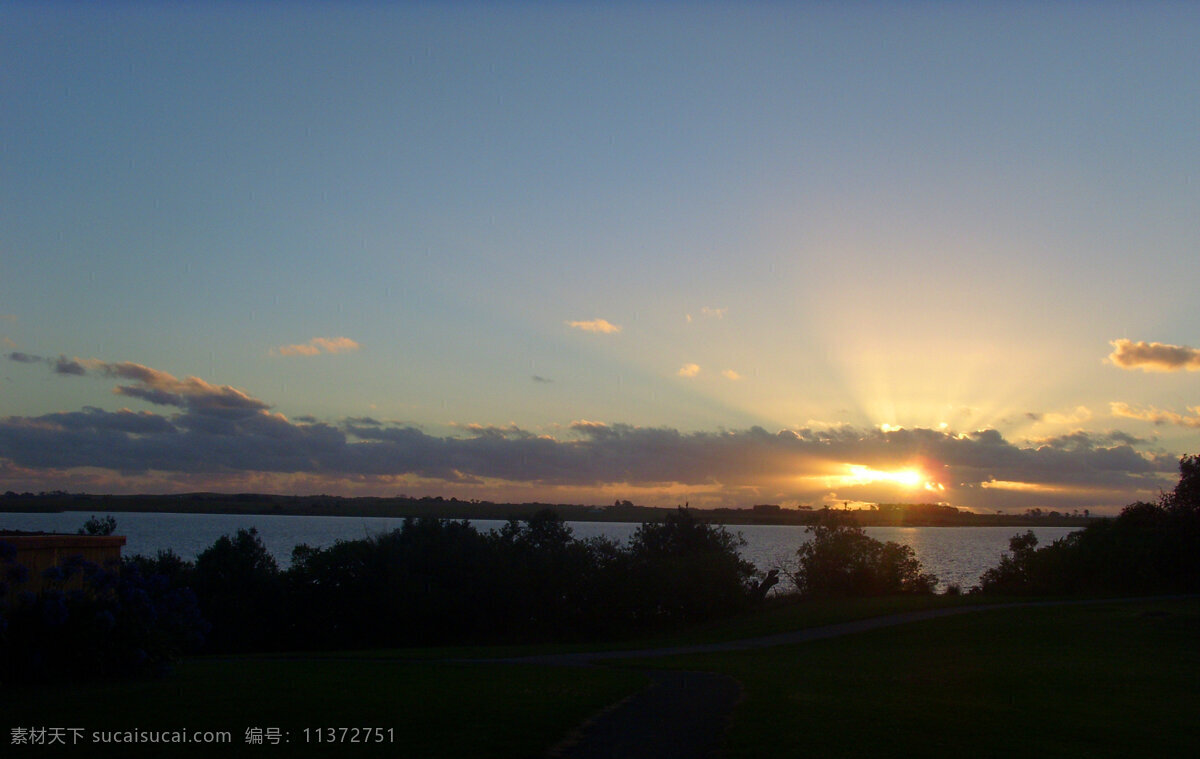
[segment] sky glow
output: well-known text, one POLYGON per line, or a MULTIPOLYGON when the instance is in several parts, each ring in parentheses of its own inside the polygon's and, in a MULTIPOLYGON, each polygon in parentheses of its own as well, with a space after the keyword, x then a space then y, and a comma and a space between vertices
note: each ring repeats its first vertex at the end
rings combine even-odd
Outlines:
POLYGON ((123 492, 247 491, 438 495, 485 499, 698 506, 934 500, 980 510, 1113 509, 1172 487, 1180 455, 1200 452, 1200 70, 1200 7, 1194 4, 561 4, 100 4, 11 2, 0 14, 0 490, 123 492))

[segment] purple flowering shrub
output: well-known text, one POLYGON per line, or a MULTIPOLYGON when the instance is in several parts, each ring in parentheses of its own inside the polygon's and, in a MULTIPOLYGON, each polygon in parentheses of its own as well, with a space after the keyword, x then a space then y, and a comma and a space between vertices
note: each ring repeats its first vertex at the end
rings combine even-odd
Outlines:
POLYGON ((5 581, 0 587, 0 682, 57 681, 99 677, 165 673, 179 656, 200 646, 209 626, 201 616, 195 595, 186 587, 173 586, 163 575, 144 573, 135 561, 101 566, 77 556, 43 572, 44 587, 37 593, 12 590, 29 574, 15 562, 10 544, 0 543, 0 563, 5 581), (83 580, 69 587, 76 576, 83 580))

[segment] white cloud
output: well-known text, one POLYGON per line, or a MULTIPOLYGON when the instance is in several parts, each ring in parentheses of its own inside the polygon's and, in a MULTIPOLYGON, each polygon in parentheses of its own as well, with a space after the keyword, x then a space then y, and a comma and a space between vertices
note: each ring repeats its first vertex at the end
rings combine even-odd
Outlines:
POLYGON ((736 371, 731 369, 727 369, 722 372, 722 376, 732 381, 739 381, 744 378, 736 371))
POLYGON ((701 369, 699 365, 694 363, 686 363, 677 372, 678 376, 690 378, 695 377, 700 373, 701 369))

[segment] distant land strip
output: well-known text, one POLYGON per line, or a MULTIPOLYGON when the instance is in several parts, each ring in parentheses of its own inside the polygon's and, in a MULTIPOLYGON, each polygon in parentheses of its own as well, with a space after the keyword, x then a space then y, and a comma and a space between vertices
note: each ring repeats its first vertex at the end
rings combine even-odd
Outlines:
MULTIPOLYGON (((78 512, 139 512, 409 518, 430 517, 460 520, 503 520, 528 517, 542 510, 552 510, 569 522, 659 522, 676 507, 638 506, 626 500, 603 506, 571 504, 527 503, 505 503, 437 497, 348 497, 325 495, 304 495, 198 493, 151 495, 74 494, 62 492, 18 493, 10 491, 0 496, 0 513, 78 512)), ((939 504, 878 504, 869 509, 834 510, 851 516, 862 526, 1084 526, 1105 517, 1031 509, 1023 513, 978 514, 939 504)), ((713 523, 731 525, 809 525, 819 520, 825 509, 785 508, 770 503, 741 508, 693 509, 693 513, 713 523)))

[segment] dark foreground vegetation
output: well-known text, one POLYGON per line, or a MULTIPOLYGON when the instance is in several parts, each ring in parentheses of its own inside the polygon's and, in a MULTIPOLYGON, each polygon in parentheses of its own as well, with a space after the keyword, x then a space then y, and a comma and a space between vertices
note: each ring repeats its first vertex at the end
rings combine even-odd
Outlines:
POLYGON ((328 548, 297 547, 289 570, 280 572, 252 531, 240 531, 233 539, 223 538, 198 557, 193 568, 174 564, 176 583, 191 582, 214 626, 212 647, 222 650, 304 647, 384 646, 575 639, 605 637, 706 620, 745 609, 753 601, 749 589, 755 568, 738 557, 738 539, 679 510, 663 522, 643 524, 626 546, 607 539, 578 540, 552 511, 513 521, 497 532, 479 532, 467 523, 430 519, 408 519, 401 529, 369 539, 340 542, 328 548))
POLYGON ((722 756, 731 759, 774 757, 981 757, 1003 759, 1026 756, 1069 758, 1181 757, 1193 753, 1200 740, 1200 689, 1196 689, 1196 672, 1200 665, 1200 600, 1189 600, 998 609, 956 616, 805 644, 716 655, 677 657, 655 663, 684 669, 716 672, 734 677, 743 685, 743 700, 734 713, 722 756))
MULTIPOLYGON (((602 538, 578 540, 556 512, 545 511, 509 522, 499 531, 480 532, 464 521, 411 517, 396 531, 322 548, 296 547, 289 569, 281 571, 252 528, 219 539, 191 563, 166 550, 153 557, 133 556, 107 568, 75 560, 47 570, 36 592, 24 588, 28 573, 14 561, 12 547, 0 542, 0 681, 13 682, 163 672, 185 652, 235 652, 563 642, 591 643, 679 630, 759 609, 780 572, 763 573, 739 557, 740 537, 679 508, 660 521, 643 523, 626 545, 602 538)), ((1200 457, 1183 458, 1180 483, 1155 504, 1131 504, 1117 519, 1099 522, 1039 550, 1032 535, 1014 537, 1012 554, 983 576, 980 591, 993 595, 1148 594, 1200 591, 1200 457)), ((784 574, 798 599, 932 594, 937 579, 924 572, 909 547, 874 540, 842 512, 824 511, 784 574)), ((91 520, 82 531, 101 535, 116 528, 111 520, 91 520)))
POLYGON ((982 576, 980 589, 986 593, 1014 595, 1147 594, 1174 592, 1200 592, 1200 456, 1185 456, 1180 463, 1181 478, 1172 493, 1163 493, 1156 503, 1139 502, 1124 508, 1116 519, 1096 522, 1040 548, 1032 531, 1011 538, 1011 554, 982 576))
MULTIPOLYGON (((18 589, 0 594, 0 677, 7 680, 47 679, 160 670, 185 651, 224 652, 581 640, 628 636, 701 622, 747 610, 761 598, 753 566, 738 556, 741 539, 680 509, 660 522, 643 524, 626 545, 600 538, 579 541, 553 511, 510 522, 498 531, 480 532, 466 522, 409 518, 399 530, 361 540, 339 542, 327 548, 296 547, 289 570, 281 570, 253 529, 222 537, 190 563, 167 550, 153 557, 133 556, 110 568, 75 560, 46 574, 40 592, 21 591, 24 568, 14 563, 12 550, 0 556, 7 582, 18 589)), ((104 532, 113 526, 93 520, 84 531, 104 532)))
MULTIPOLYGON (((636 662, 638 667, 670 667, 723 672, 742 682, 744 697, 733 713, 722 755, 729 757, 1020 757, 1179 757, 1191 755, 1200 738, 1200 693, 1194 682, 1200 662, 1200 602, 1193 600, 1007 609, 946 618, 806 644, 724 654, 636 662)), ((352 652, 339 659, 190 657, 169 678, 86 682, 63 688, 16 686, 0 689, 5 736, 16 726, 73 726, 87 729, 89 744, 66 747, 12 746, 11 756, 164 757, 317 756, 518 759, 541 756, 586 718, 644 687, 645 674, 621 667, 557 667, 413 660, 422 651, 400 650, 389 660, 357 660, 352 652), (228 744, 121 745, 90 743, 90 732, 134 729, 228 731, 228 744), (336 746, 303 741, 305 726, 356 724, 394 729, 395 743, 336 746), (291 733, 288 745, 248 745, 247 730, 273 728, 291 733)), ((784 617, 790 629, 877 614, 894 603, 873 597, 775 606, 743 619, 743 636, 757 634, 759 622, 775 627, 784 617), (809 605, 822 611, 809 620, 809 605)), ((964 600, 910 596, 905 607, 964 600)), ((478 658, 508 655, 509 651, 473 650, 478 658)))

